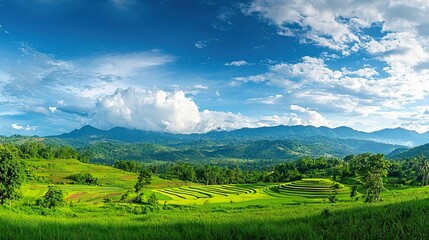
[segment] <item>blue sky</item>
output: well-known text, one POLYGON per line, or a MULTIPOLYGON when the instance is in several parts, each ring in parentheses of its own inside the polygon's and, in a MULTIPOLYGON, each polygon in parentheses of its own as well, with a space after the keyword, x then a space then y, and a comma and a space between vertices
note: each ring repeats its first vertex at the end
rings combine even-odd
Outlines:
POLYGON ((429 2, 422 0, 407 1, 395 0, 373 1, 362 0, 340 1, 324 1, 256 0, 230 1, 198 0, 193 1, 81 0, 0 0, 0 135, 22 134, 27 135, 52 135, 70 131, 88 124, 105 129, 117 126, 147 130, 181 133, 206 132, 217 129, 233 130, 238 128, 283 125, 347 126, 366 131, 397 127, 423 132, 429 131, 429 2))

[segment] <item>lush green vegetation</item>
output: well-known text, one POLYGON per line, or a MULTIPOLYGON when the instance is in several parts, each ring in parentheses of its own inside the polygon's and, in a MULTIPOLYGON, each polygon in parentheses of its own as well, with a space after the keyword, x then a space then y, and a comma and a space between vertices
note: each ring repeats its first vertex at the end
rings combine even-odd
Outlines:
POLYGON ((234 158, 239 159, 247 159, 270 160, 278 162, 288 160, 293 160, 305 156, 319 157, 326 156, 343 157, 347 155, 365 152, 384 153, 389 153, 399 146, 376 143, 376 144, 361 140, 347 139, 333 139, 318 137, 307 139, 274 140, 242 141, 235 142, 225 141, 202 141, 187 143, 166 145, 162 145, 153 143, 132 143, 110 142, 99 142, 93 143, 79 149, 79 152, 85 155, 89 155, 92 161, 107 164, 112 164, 117 160, 134 160, 142 162, 165 161, 178 161, 199 162, 209 159, 234 158))
MULTIPOLYGON (((62 159, 40 154, 40 149, 49 148, 41 144, 36 144, 38 151, 27 151, 34 155, 25 155, 20 144, 0 145, 2 159, 14 161, 20 181, 13 187, 17 192, 0 206, 0 239, 184 239, 328 239, 426 239, 428 233, 425 226, 429 219, 429 188, 424 186, 428 182, 429 160, 423 156, 409 160, 387 161, 383 155, 369 154, 350 155, 344 158, 324 157, 315 158, 302 157, 297 160, 265 165, 251 169, 246 161, 235 161, 232 167, 228 165, 212 165, 204 161, 200 163, 190 162, 152 163, 148 164, 132 161, 117 161, 113 167, 90 164, 77 160, 77 156, 62 159)), ((54 152, 69 148, 65 146, 49 147, 54 152)), ((0 167, 0 177, 5 171, 6 167, 0 167)), ((63 153, 77 153, 71 148, 63 153)), ((33 146, 28 140, 21 145, 33 146)), ((2 160, 2 166, 10 166, 2 160)))

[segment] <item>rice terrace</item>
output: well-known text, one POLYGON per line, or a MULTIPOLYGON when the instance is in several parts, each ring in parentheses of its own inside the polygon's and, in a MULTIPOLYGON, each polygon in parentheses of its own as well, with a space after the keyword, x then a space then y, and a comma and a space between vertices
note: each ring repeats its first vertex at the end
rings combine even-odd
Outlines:
POLYGON ((0 240, 50 240, 217 239, 222 240, 329 239, 429 240, 429 0, 330 1, 326 0, 199 0, 177 1, 125 0, 59 1, 37 0, 0 0, 0 240))

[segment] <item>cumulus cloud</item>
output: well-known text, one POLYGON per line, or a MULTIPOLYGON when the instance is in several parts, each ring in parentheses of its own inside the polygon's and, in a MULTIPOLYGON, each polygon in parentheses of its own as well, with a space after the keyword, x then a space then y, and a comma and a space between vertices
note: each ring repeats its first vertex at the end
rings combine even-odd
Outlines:
POLYGON ((243 83, 249 82, 262 83, 283 88, 295 100, 340 113, 352 114, 356 117, 377 117, 400 125, 403 120, 398 114, 387 114, 385 113, 399 112, 411 117, 408 108, 419 102, 427 102, 429 95, 428 85, 429 73, 429 35, 427 29, 429 25, 429 10, 427 1, 363 1, 359 0, 345 1, 320 1, 316 0, 304 1, 280 0, 253 0, 241 9, 245 14, 257 16, 261 19, 268 22, 277 28, 279 34, 295 37, 303 44, 317 45, 325 48, 329 52, 322 52, 320 57, 305 57, 299 63, 278 63, 271 65, 266 73, 262 74, 234 78, 231 85, 239 86, 243 83), (343 59, 357 53, 366 55, 372 66, 368 64, 361 68, 349 69, 336 63, 335 67, 329 66, 328 61, 337 59, 336 54, 341 54, 343 59), (368 33, 368 29, 379 32, 378 36, 368 33))
POLYGON ((243 60, 237 60, 239 61, 234 61, 223 64, 226 66, 236 66, 236 67, 248 65, 249 63, 243 60))
MULTIPOLYGON (((1 123, 9 125, 21 120, 24 115, 32 126, 33 124, 50 126, 57 133, 68 131, 81 125, 89 123, 88 115, 95 104, 98 98, 113 93, 116 89, 133 86, 140 86, 142 81, 148 85, 154 82, 159 82, 160 77, 156 74, 156 70, 174 60, 171 56, 163 53, 158 50, 120 54, 112 54, 68 60, 62 60, 52 55, 38 51, 28 44, 24 43, 19 46, 17 60, 12 63, 0 59, 2 67, 0 71, 0 100, 3 110, 16 113, 1 123)), ((36 134, 46 133, 46 129, 42 126, 34 130, 36 134)))
POLYGON ((97 101, 96 108, 93 114, 93 118, 97 125, 104 128, 119 126, 148 130, 176 132, 192 132, 196 124, 201 121, 197 105, 181 91, 170 93, 160 90, 147 90, 137 91, 132 88, 124 90, 119 89, 112 95, 103 97, 97 101))
POLYGON ((301 62, 291 64, 289 63, 278 63, 269 67, 269 71, 263 74, 244 77, 237 77, 233 79, 234 82, 245 83, 249 82, 262 83, 283 88, 292 97, 308 103, 323 105, 330 108, 334 108, 341 112, 352 112, 368 116, 369 114, 388 109, 395 110, 403 108, 408 104, 421 100, 429 94, 429 90, 426 86, 429 75, 420 73, 410 72, 404 75, 394 72, 390 67, 384 68, 388 71, 392 71, 390 76, 379 77, 379 72, 375 69, 370 67, 366 67, 352 71, 345 68, 337 70, 333 70, 325 63, 323 59, 310 57, 302 57, 301 62))
POLYGON ((321 114, 316 111, 305 108, 298 105, 291 105, 290 108, 293 112, 294 111, 305 114, 306 117, 304 122, 303 122, 301 117, 301 122, 298 124, 300 125, 304 125, 323 126, 329 126, 330 124, 326 118, 321 115, 321 114))
POLYGON ((205 110, 201 111, 193 100, 185 95, 184 91, 168 92, 161 90, 129 89, 123 90, 119 89, 113 94, 99 99, 92 114, 92 118, 96 126, 103 128, 110 128, 115 126, 119 126, 136 129, 177 133, 203 133, 215 130, 231 130, 246 127, 252 128, 253 127, 270 126, 282 124, 300 124, 320 126, 329 124, 327 120, 321 115, 315 111, 297 106, 290 107, 293 113, 286 114, 282 117, 272 117, 266 116, 262 118, 251 118, 238 113, 205 110))
MULTIPOLYGON (((429 23, 429 19, 426 17, 429 13, 429 9, 426 1, 363 1, 359 0, 345 1, 320 1, 316 0, 304 1, 282 0, 255 0, 241 9, 248 15, 255 14, 267 20, 277 27, 279 34, 289 36, 295 36, 301 39, 302 43, 314 43, 323 47, 338 51, 347 56, 354 52, 366 47, 367 41, 377 40, 364 33, 364 30, 378 24, 382 26, 384 32, 413 32, 426 37, 428 32, 424 30, 429 23)), ((373 43, 372 47, 381 47, 373 43)))

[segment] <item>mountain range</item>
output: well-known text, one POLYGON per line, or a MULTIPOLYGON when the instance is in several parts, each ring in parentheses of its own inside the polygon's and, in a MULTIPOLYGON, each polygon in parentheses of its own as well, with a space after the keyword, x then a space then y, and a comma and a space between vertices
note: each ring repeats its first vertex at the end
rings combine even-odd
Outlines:
POLYGON ((325 137, 335 139, 355 139, 412 147, 424 144, 429 142, 429 132, 421 134, 401 128, 389 129, 385 129, 373 132, 366 132, 360 131, 347 127, 339 127, 335 128, 307 126, 285 126, 283 125, 271 127, 251 128, 246 128, 230 131, 214 131, 203 134, 177 134, 147 131, 117 127, 107 130, 102 130, 88 125, 79 129, 50 138, 57 138, 66 140, 73 145, 85 145, 89 142, 98 141, 116 141, 128 143, 146 142, 162 144, 171 144, 183 142, 192 142, 201 140, 216 141, 229 141, 233 142, 263 140, 276 140, 297 139, 313 137, 325 137))

